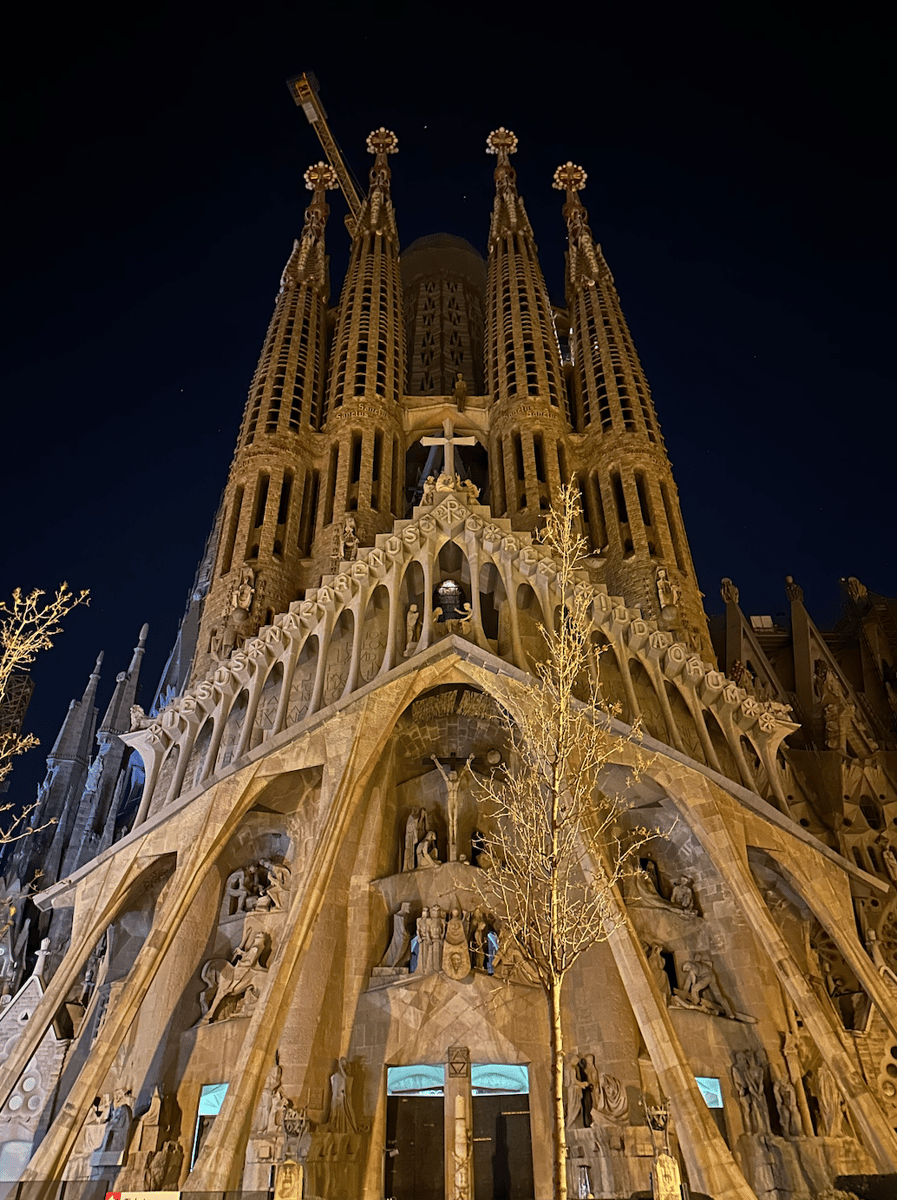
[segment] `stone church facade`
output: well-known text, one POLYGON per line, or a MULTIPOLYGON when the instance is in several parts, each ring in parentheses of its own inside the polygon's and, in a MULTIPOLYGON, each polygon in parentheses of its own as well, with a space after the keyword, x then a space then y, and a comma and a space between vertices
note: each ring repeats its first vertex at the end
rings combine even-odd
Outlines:
POLYGON ((125 1190, 238 1191, 352 1200, 523 1200, 551 1195, 549 1032, 545 998, 483 897, 481 779, 505 761, 504 708, 522 704, 559 605, 556 564, 535 535, 560 485, 576 481, 590 554, 581 567, 605 698, 619 707, 618 732, 639 721, 649 765, 632 781, 637 746, 622 740, 605 782, 627 796, 628 818, 658 829, 620 897, 621 924, 577 963, 564 986, 570 1196, 679 1195, 679 1173, 694 1194, 722 1200, 804 1200, 843 1178, 897 1174, 897 858, 894 854, 897 630, 893 603, 849 579, 843 627, 824 636, 790 580, 791 630, 741 612, 737 587, 724 579, 725 623, 709 628, 654 404, 608 267, 580 199, 586 173, 568 162, 555 173, 568 233, 566 308, 551 306, 511 159, 517 138, 504 128, 489 136, 496 186, 486 262, 469 243, 443 234, 419 240, 400 255, 388 164, 398 141, 382 128, 367 139, 374 163, 338 305, 331 307, 325 234, 333 170, 319 163, 305 174, 312 197, 280 285, 216 523, 159 696, 148 715, 133 703, 146 629, 95 737, 97 668, 54 745, 40 804, 62 822, 5 859, 9 888, 42 860, 54 866, 33 907, 23 904, 0 943, 0 1175, 33 1200, 125 1190))

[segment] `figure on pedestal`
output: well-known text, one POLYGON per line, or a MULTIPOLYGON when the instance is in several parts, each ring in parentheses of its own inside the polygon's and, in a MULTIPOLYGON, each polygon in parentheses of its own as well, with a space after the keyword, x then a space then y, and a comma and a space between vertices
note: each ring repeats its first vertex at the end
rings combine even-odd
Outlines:
POLYGON ((394 915, 393 920, 393 932, 390 944, 380 966, 394 968, 407 966, 411 956, 411 933, 408 927, 408 921, 411 909, 411 903, 405 900, 394 915))
POLYGON ((456 907, 451 910, 450 916, 446 924, 442 956, 442 968, 445 973, 458 980, 466 978, 471 973, 471 963, 464 923, 460 909, 456 907))
POLYGON ((422 807, 411 812, 406 821, 403 847, 402 864, 401 871, 412 871, 418 865, 416 859, 416 847, 426 834, 428 829, 428 824, 426 810, 422 807))
POLYGON ((351 1077, 348 1071, 348 1059, 342 1056, 338 1061, 337 1068, 330 1077, 331 1093, 330 1115, 328 1125, 331 1132, 342 1133, 354 1133, 358 1131, 350 1096, 351 1077))
MULTIPOLYGON (((434 753, 431 758, 445 783, 447 791, 447 810, 448 838, 447 861, 452 862, 458 861, 458 797, 461 781, 461 774, 454 768, 446 771, 434 753)), ((471 770, 472 756, 469 756, 462 770, 466 769, 471 770)))

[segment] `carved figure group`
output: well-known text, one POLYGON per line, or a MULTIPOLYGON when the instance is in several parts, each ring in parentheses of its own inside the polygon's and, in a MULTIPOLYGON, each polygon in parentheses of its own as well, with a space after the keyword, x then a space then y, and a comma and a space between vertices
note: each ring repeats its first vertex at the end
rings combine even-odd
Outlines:
POLYGON ((575 1054, 566 1061, 564 1072, 566 1120, 567 1128, 571 1128, 580 1121, 585 1128, 602 1123, 621 1123, 627 1120, 629 1115, 629 1104, 625 1088, 615 1076, 599 1071, 594 1053, 588 1053, 581 1057, 575 1054))
POLYGON ((696 953, 682 964, 683 986, 675 989, 671 1002, 671 1006, 696 1009, 714 1015, 727 1017, 732 1015, 719 998, 719 988, 712 962, 703 953, 696 953))
POLYGON ((200 1006, 203 1013, 201 1024, 209 1024, 217 1020, 232 1016, 249 1016, 258 1000, 267 969, 259 965, 260 960, 265 954, 267 947, 267 938, 264 932, 249 929, 241 945, 233 953, 230 960, 212 959, 205 964, 200 974, 205 986, 200 996, 200 1006))
POLYGON ((226 881, 222 909, 222 919, 243 913, 279 911, 286 907, 289 895, 291 873, 289 868, 270 859, 261 859, 233 872, 226 881))
POLYGON ((769 1113, 764 1091, 764 1070, 762 1061, 757 1051, 745 1050, 736 1052, 733 1057, 732 1076, 735 1091, 741 1107, 745 1131, 752 1134, 765 1134, 770 1132, 769 1113))
POLYGON ((416 928, 418 941, 415 973, 421 975, 433 973, 441 969, 442 949, 445 933, 446 921, 440 906, 424 907, 421 916, 416 923, 416 928))
POLYGON ((538 983, 536 976, 509 935, 501 936, 493 927, 493 919, 479 906, 471 913, 465 913, 457 904, 447 913, 438 905, 425 906, 415 923, 411 918, 411 903, 405 900, 394 914, 391 940, 379 967, 398 971, 409 966, 414 975, 423 975, 442 971, 456 979, 466 978, 474 970, 484 971, 513 982, 538 983))

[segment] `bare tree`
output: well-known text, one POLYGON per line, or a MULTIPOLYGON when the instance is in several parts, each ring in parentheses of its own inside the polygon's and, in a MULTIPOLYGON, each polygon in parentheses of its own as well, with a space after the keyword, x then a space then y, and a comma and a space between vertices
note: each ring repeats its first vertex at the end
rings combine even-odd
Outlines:
MULTIPOLYGON (((64 581, 50 599, 44 600, 45 593, 36 589, 26 595, 19 588, 14 591, 10 602, 0 601, 0 714, 8 703, 16 680, 35 660, 39 652, 52 647, 54 638, 62 631, 61 620, 77 605, 89 603, 88 591, 73 593, 64 581)), ((0 783, 11 772, 13 757, 39 744, 38 739, 32 734, 22 734, 19 720, 10 720, 0 731, 0 783)), ((6 822, 5 827, 0 829, 0 845, 16 840, 34 831, 29 822, 35 806, 31 805, 6 822)), ((0 806, 0 813, 8 813, 13 805, 0 806)))
POLYGON ((565 976, 584 952, 608 937, 619 919, 619 882, 636 869, 638 848, 654 834, 641 827, 624 831, 620 819, 626 807, 625 799, 598 786, 602 771, 624 746, 639 772, 638 729, 624 737, 612 733, 611 719, 617 711, 601 697, 598 653, 592 640, 594 591, 582 569, 588 546, 578 532, 580 511, 575 485, 567 485, 549 514, 539 540, 551 551, 557 571, 558 594, 563 598, 552 629, 542 628, 546 655, 536 666, 536 681, 522 695, 509 694, 506 713, 508 747, 507 764, 479 782, 491 817, 485 834, 487 891, 501 926, 500 945, 510 938, 537 977, 548 999, 551 1043, 553 1132, 553 1189, 555 1200, 567 1197, 567 1142, 564 1106, 564 1054, 561 997, 565 976))

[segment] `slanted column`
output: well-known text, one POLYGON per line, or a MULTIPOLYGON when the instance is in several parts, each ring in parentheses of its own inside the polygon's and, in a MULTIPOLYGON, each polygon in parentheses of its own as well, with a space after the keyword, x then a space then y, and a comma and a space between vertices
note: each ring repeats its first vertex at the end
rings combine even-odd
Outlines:
POLYGON ((741 827, 725 819, 725 806, 718 804, 709 781, 691 779, 687 797, 669 771, 662 771, 654 778, 666 791, 699 841, 720 877, 736 899, 759 946, 764 949, 786 994, 801 1017, 820 1054, 837 1081, 859 1137, 875 1162, 877 1170, 886 1173, 897 1172, 897 1137, 832 1023, 832 1015, 824 1010, 760 895, 741 848, 732 839, 732 829, 741 827))

